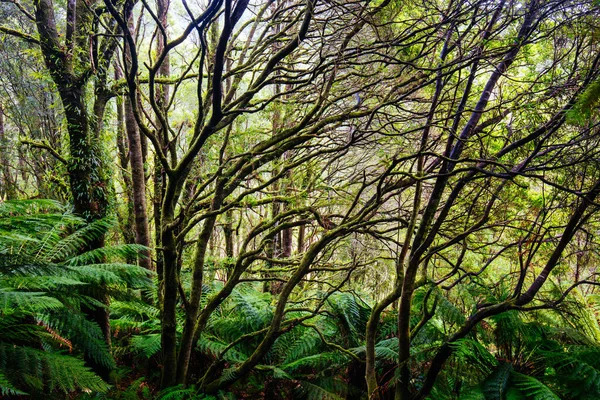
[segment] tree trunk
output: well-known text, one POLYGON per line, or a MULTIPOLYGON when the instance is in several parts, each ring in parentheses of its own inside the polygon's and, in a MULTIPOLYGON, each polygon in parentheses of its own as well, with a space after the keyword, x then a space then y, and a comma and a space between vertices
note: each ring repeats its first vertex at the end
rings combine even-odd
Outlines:
MULTIPOLYGON (((165 172, 159 157, 155 154, 154 161, 153 181, 154 185, 153 190, 154 194, 153 205, 154 211, 155 241, 156 250, 162 247, 162 214, 163 200, 165 196, 166 176, 165 172)), ((159 22, 164 29, 165 35, 167 35, 167 15, 170 3, 170 0, 157 0, 157 15, 159 22)), ((163 284, 164 278, 163 274, 164 256, 164 252, 156 251, 156 270, 159 282, 158 293, 159 304, 163 294, 163 284)), ((169 98, 169 90, 168 85, 158 85, 156 95, 156 103, 164 114, 166 110, 169 98)), ((166 150, 167 127, 163 126, 160 118, 156 117, 156 122, 158 129, 158 139, 162 146, 164 152, 166 150)), ((160 65, 158 73, 159 76, 168 77, 170 74, 170 68, 169 55, 167 54, 160 65)), ((157 40, 156 54, 161 55, 164 49, 168 38, 158 33, 157 40)))
POLYGON ((225 253, 226 257, 225 268, 226 274, 225 281, 229 278, 232 269, 235 264, 233 260, 234 256, 234 243, 233 232, 234 234, 233 225, 233 210, 228 210, 225 215, 226 220, 223 226, 223 230, 225 245, 225 253))
MULTIPOLYGON (((123 191, 125 199, 126 213, 125 217, 120 217, 121 229, 125 243, 135 243, 135 224, 133 204, 133 198, 131 177, 128 169, 129 163, 129 154, 128 145, 125 133, 125 124, 123 106, 123 96, 118 96, 116 105, 117 111, 117 147, 123 183, 123 191)), ((119 79, 118 66, 115 66, 116 74, 116 78, 119 79)), ((130 262, 135 262, 135 258, 127 261, 130 262)))
MULTIPOLYGON (((140 133, 134 116, 130 96, 124 97, 124 115, 129 147, 129 158, 131 169, 131 177, 133 193, 133 204, 135 220, 135 229, 136 243, 150 248, 150 236, 148 222, 146 199, 146 189, 144 163, 140 133)), ((152 270, 153 266, 151 260, 150 249, 142 253, 138 260, 140 266, 147 269, 152 270)), ((125 49, 125 55, 130 53, 125 49)), ((129 22, 132 23, 132 17, 129 22)))
MULTIPOLYGON (((108 191, 110 174, 107 173, 99 146, 100 142, 94 135, 101 127, 106 101, 103 85, 105 75, 99 77, 96 86, 94 109, 95 116, 89 117, 85 89, 92 74, 100 75, 105 74, 111 58, 116 43, 113 38, 107 38, 111 41, 100 65, 94 66, 90 59, 88 48, 92 31, 93 10, 81 1, 69 3, 64 44, 57 28, 53 2, 49 0, 34 1, 36 26, 39 36, 39 45, 47 68, 58 90, 64 111, 69 139, 70 156, 68 162, 69 181, 75 213, 90 222, 106 217, 109 205, 108 191)), ((97 322, 103 333, 105 341, 110 345, 110 329, 108 307, 97 307, 93 309, 84 310, 91 319, 97 322)), ((101 287, 91 294, 100 302, 108 306, 109 297, 101 287)), ((88 359, 89 364, 101 377, 108 378, 108 371, 92 359, 88 359)), ((95 249, 104 246, 103 236, 88 244, 88 249, 95 249)))
POLYGON ((161 238, 163 261, 162 295, 161 298, 161 330, 162 362, 163 368, 161 380, 161 388, 166 388, 175 385, 177 380, 177 329, 176 310, 178 291, 178 278, 177 255, 175 235, 173 231, 167 227, 172 222, 174 213, 174 207, 165 207, 163 204, 162 213, 161 238))
POLYGON ((0 200, 11 200, 16 196, 15 189, 15 183, 10 173, 10 169, 11 161, 9 157, 9 150, 8 141, 5 135, 4 116, 4 112, 1 102, 0 105, 0 169, 1 173, 0 196, 0 200))

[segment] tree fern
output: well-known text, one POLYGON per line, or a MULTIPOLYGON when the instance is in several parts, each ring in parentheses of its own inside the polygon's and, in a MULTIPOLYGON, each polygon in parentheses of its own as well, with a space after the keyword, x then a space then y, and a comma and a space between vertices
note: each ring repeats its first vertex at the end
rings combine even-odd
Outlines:
POLYGON ((254 368, 258 371, 266 371, 270 372, 271 376, 276 379, 286 379, 291 380, 294 378, 282 369, 272 365, 258 365, 258 366, 254 368))
POLYGON ((554 368, 556 372, 554 378, 561 387, 562 385, 562 390, 572 396, 579 397, 586 395, 593 396, 600 396, 600 348, 595 348, 587 346, 569 346, 566 351, 546 351, 542 353, 544 359, 548 366, 554 368))
POLYGON ((467 366, 470 370, 475 370, 483 376, 489 374, 492 370, 498 366, 498 362, 494 356, 489 351, 489 350, 476 340, 465 338, 466 339, 461 339, 451 344, 453 351, 453 355, 459 362, 459 364, 467 366))
POLYGON ((339 395, 344 389, 344 385, 339 381, 332 378, 327 379, 322 379, 315 382, 307 381, 299 381, 299 384, 296 390, 296 397, 299 398, 309 400, 340 400, 344 399, 339 395))
POLYGON ((548 386, 533 377, 522 374, 512 370, 511 374, 511 378, 514 384, 525 396, 538 400, 560 400, 560 397, 553 392, 548 386))
POLYGON ((337 352, 325 352, 320 354, 315 354, 301 358, 287 364, 281 366, 282 369, 288 372, 293 372, 302 369, 321 370, 321 371, 333 365, 338 365, 342 364, 348 360, 348 357, 337 352))
POLYGON ((507 390, 509 386, 510 376, 512 369, 512 365, 509 363, 501 363, 481 385, 483 394, 487 400, 504 400, 507 390))
POLYGON ((461 392, 459 397, 457 398, 460 400, 486 400, 486 398, 483 392, 482 393, 481 387, 477 386, 477 387, 470 388, 461 392))
POLYGON ((226 353, 222 353, 229 347, 229 342, 222 340, 210 335, 203 335, 198 342, 198 347, 202 352, 210 354, 214 357, 221 358, 229 362, 235 363, 239 363, 244 361, 248 358, 249 354, 245 354, 244 352, 240 351, 239 347, 230 348, 226 353))
POLYGON ((594 82, 590 84, 586 90, 579 96, 575 105, 567 114, 567 120, 572 123, 577 124, 581 124, 592 115, 592 111, 598 104, 600 100, 600 78, 597 78, 594 82))
POLYGON ((131 340, 131 347, 133 351, 143 354, 147 359, 159 353, 161 346, 161 335, 157 333, 150 333, 152 334, 139 335, 135 335, 131 340))
POLYGON ((0 288, 0 307, 5 310, 9 308, 19 308, 25 311, 32 312, 43 310, 56 309, 61 307, 64 305, 58 300, 50 296, 47 296, 45 292, 31 292, 19 291, 12 288, 0 288))
POLYGON ((83 315, 76 313, 71 313, 66 310, 58 310, 54 312, 37 315, 38 321, 42 321, 48 326, 60 333, 62 336, 70 338, 71 342, 76 346, 90 359, 95 360, 98 364, 110 369, 115 368, 115 363, 110 353, 110 350, 104 340, 102 332, 96 324, 86 319, 83 315))
POLYGON ((110 386, 86 367, 83 361, 71 356, 67 355, 11 345, 0 344, 0 365, 5 375, 12 382, 22 381, 37 390, 47 392, 58 390, 66 393, 76 390, 85 390, 99 392, 105 392, 110 386))
POLYGON ((180 386, 173 386, 162 391, 157 395, 157 400, 194 400, 198 399, 209 400, 216 400, 217 398, 213 396, 206 396, 202 394, 197 394, 197 389, 193 386, 186 387, 180 386))
POLYGON ((0 374, 0 395, 4 396, 15 395, 26 395, 26 393, 19 390, 15 388, 7 378, 2 374, 0 374))
POLYGON ((329 297, 327 301, 328 308, 337 319, 348 335, 348 347, 355 347, 364 335, 366 325, 370 312, 370 308, 365 304, 355 295, 351 293, 342 292, 336 293, 329 297))
POLYGON ((7 202, 0 204, 0 305, 6 318, 0 322, 0 372, 10 385, 20 391, 49 393, 55 391, 67 392, 76 391, 104 392, 110 387, 87 368, 79 357, 83 356, 109 369, 115 364, 98 325, 86 319, 80 307, 106 307, 92 296, 96 291, 104 290, 116 296, 130 297, 130 288, 146 287, 150 284, 149 272, 138 267, 118 262, 121 255, 138 250, 134 245, 113 249, 108 247, 93 254, 81 255, 88 243, 104 235, 112 223, 108 220, 98 221, 91 224, 71 215, 58 203, 43 201, 7 202), (97 262, 110 255, 115 260, 111 263, 97 262), (69 354, 58 352, 59 349, 69 349, 69 354))
POLYGON ((313 329, 302 327, 299 336, 298 334, 294 341, 288 344, 287 356, 283 361, 284 364, 288 364, 303 357, 311 355, 320 348, 322 341, 319 335, 313 329))
POLYGON ((231 311, 236 314, 238 323, 244 324, 244 329, 246 329, 246 333, 264 328, 272 320, 273 311, 270 305, 270 299, 268 294, 259 292, 250 287, 242 286, 233 291, 228 305, 231 311))

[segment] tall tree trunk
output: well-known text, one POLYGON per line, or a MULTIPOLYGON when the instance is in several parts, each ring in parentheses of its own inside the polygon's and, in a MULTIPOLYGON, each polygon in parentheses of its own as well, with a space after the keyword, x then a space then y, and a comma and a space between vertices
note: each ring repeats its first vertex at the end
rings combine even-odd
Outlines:
MULTIPOLYGON (((292 253, 293 241, 293 229, 288 227, 282 230, 281 235, 281 247, 280 258, 287 258, 291 257, 292 253)), ((285 196, 290 195, 290 187, 292 180, 292 172, 293 171, 289 170, 285 173, 285 177, 282 181, 281 194, 285 196)), ((289 159, 289 153, 285 152, 282 158, 284 161, 289 159)), ((286 202, 283 206, 282 212, 286 212, 289 208, 286 202)))
MULTIPOLYGON (((77 0, 67 3, 66 27, 64 38, 58 32, 52 0, 38 0, 34 2, 36 27, 39 35, 39 45, 47 68, 58 90, 64 111, 69 139, 70 156, 68 162, 69 181, 75 213, 90 222, 106 217, 109 206, 108 188, 109 178, 99 146, 100 142, 97 138, 101 128, 106 103, 105 88, 101 86, 106 83, 105 78, 116 43, 115 39, 109 35, 102 44, 108 44, 104 47, 103 58, 96 63, 92 62, 89 49, 90 40, 93 36, 95 14, 90 4, 77 0), (89 117, 86 88, 92 75, 98 76, 95 86, 94 116, 89 117)), ((101 327, 105 341, 110 345, 110 329, 108 307, 98 307, 84 311, 101 327)), ((93 295, 95 299, 107 306, 109 301, 108 293, 101 287, 93 295)), ((106 379, 109 371, 92 359, 88 359, 89 365, 106 379)), ((105 243, 102 235, 89 245, 89 249, 101 248, 105 243)), ((99 38, 94 38, 96 45, 99 38)))
MULTIPOLYGON (((283 286, 280 281, 272 281, 273 275, 269 270, 274 268, 273 262, 271 260, 281 257, 281 232, 276 232, 271 237, 265 249, 266 258, 267 256, 265 279, 263 286, 263 291, 276 295, 280 293, 283 286)), ((271 218, 275 219, 280 214, 280 204, 276 201, 272 203, 271 210, 271 218)), ((275 193, 279 191, 279 186, 277 183, 273 185, 273 192, 275 193)), ((274 175, 277 171, 275 168, 274 175)))
MULTIPOLYGON (((166 174, 158 156, 155 155, 154 160, 153 183, 153 192, 154 196, 153 200, 155 236, 155 245, 158 250, 162 245, 162 202, 165 196, 166 174)), ((157 0, 157 15, 159 22, 164 29, 165 35, 167 35, 167 15, 170 3, 170 0, 157 0)), ((169 99, 169 89, 168 85, 158 85, 156 95, 156 103, 161 110, 165 115, 169 99)), ((160 251, 156 251, 156 270, 159 280, 158 297, 160 302, 162 297, 163 265, 164 253, 160 251)), ((166 151, 167 135, 167 127, 163 126, 160 118, 156 117, 156 123, 159 131, 158 138, 162 145, 164 151, 166 151)), ((159 68, 158 75, 167 78, 170 74, 170 68, 169 55, 167 54, 159 68)), ((166 37, 159 33, 157 36, 157 41, 156 54, 160 55, 164 51, 168 37, 166 37)))
POLYGON ((0 196, 0 200, 11 200, 16 196, 15 183, 10 173, 10 169, 11 161, 9 157, 9 150, 8 141, 5 135, 4 112, 1 102, 0 104, 0 169, 1 173, 0 196))
MULTIPOLYGON (((141 135, 134 115, 130 96, 124 97, 124 115, 129 147, 129 158, 131 169, 131 177, 133 193, 133 204, 135 220, 135 229, 136 243, 150 248, 150 237, 147 212, 146 199, 146 189, 144 163, 141 135)), ((151 259, 150 250, 142 252, 138 260, 139 265, 147 269, 152 270, 153 268, 151 259)), ((130 63, 130 54, 126 43, 125 54, 125 59, 128 64, 130 63)), ((133 18, 131 15, 129 19, 130 28, 133 32, 133 18)))
POLYGON ((232 271, 231 271, 235 263, 233 260, 234 256, 234 240, 233 233, 234 235, 233 222, 233 210, 228 210, 225 215, 226 222, 223 225, 223 230, 225 246, 225 254, 226 258, 225 267, 226 274, 225 281, 229 278, 232 271))
MULTIPOLYGON (((61 97, 66 118, 70 142, 70 156, 68 168, 71 189, 75 213, 83 217, 90 222, 106 217, 109 204, 107 192, 108 185, 107 174, 103 173, 103 167, 100 154, 92 139, 89 119, 85 105, 85 96, 83 88, 77 85, 71 80, 57 83, 61 97)), ((102 289, 90 294, 107 307, 97 307, 84 310, 88 316, 99 325, 106 343, 110 346, 111 338, 110 322, 108 309, 109 295, 102 289)), ((92 359, 86 360, 100 376, 107 380, 110 371, 92 359)), ((89 249, 96 249, 104 246, 104 235, 89 244, 89 249)))
MULTIPOLYGON (((288 232, 278 232, 273 235, 271 241, 266 250, 267 259, 273 259, 291 256, 291 235, 289 229, 284 229, 288 232), (286 245, 287 255, 284 255, 284 239, 286 245)), ((275 104, 272 117, 272 135, 276 136, 279 132, 282 126, 281 110, 279 106, 275 104)), ((275 295, 280 294, 283 287, 282 281, 272 281, 266 280, 264 284, 264 292, 268 291, 275 295)), ((271 216, 274 220, 283 211, 279 202, 275 201, 272 204, 271 216)), ((275 196, 282 191, 282 187, 279 181, 272 185, 272 190, 275 196)), ((277 96, 281 93, 281 84, 274 84, 274 95, 277 96)), ((280 174, 279 166, 276 162, 273 168, 272 175, 274 176, 280 174)), ((273 268, 273 263, 267 260, 267 270, 273 268)), ((279 32, 281 28, 280 24, 276 24, 275 31, 279 32)), ((272 278, 272 274, 267 271, 266 279, 272 278)), ((275 51, 279 50, 280 46, 275 43, 275 51)), ((277 2, 273 2, 274 11, 277 2)), ((283 156, 280 160, 284 159, 283 156)))
MULTIPOLYGON (((118 96, 116 105, 117 111, 117 147, 123 183, 123 191, 125 199, 126 213, 125 217, 120 217, 121 221, 121 229, 125 243, 135 243, 135 222, 133 204, 132 182, 129 170, 129 153, 127 139, 125 133, 125 122, 123 106, 123 96, 118 96)), ((116 80, 121 78, 118 67, 115 64, 115 70, 116 80)), ((128 262, 135 262, 135 260, 128 260, 128 262)))
POLYGON ((177 331, 176 308, 178 292, 178 278, 177 255, 175 233, 168 226, 172 223, 174 216, 174 204, 163 205, 162 211, 161 240, 163 258, 162 263, 163 270, 162 285, 161 308, 161 334, 162 362, 163 368, 161 382, 161 387, 166 388, 175 385, 177 380, 177 331))
MULTIPOLYGON (((174 204, 168 201, 166 174, 159 158, 156 154, 154 160, 154 200, 155 244, 157 249, 162 248, 156 255, 156 269, 159 281, 158 296, 161 311, 162 355, 163 369, 161 379, 161 387, 165 388, 176 384, 177 376, 177 361, 176 308, 178 284, 177 250, 175 240, 175 232, 167 227, 174 219, 174 204)), ((167 16, 170 0, 157 0, 157 14, 158 20, 163 29, 164 35, 157 29, 157 42, 156 54, 160 56, 164 51, 167 39, 167 16)), ((156 95, 156 103, 161 112, 166 115, 169 96, 168 85, 158 85, 156 95)), ((168 127, 163 126, 161 119, 157 115, 158 138, 165 153, 168 140, 168 127)), ((169 56, 167 53, 159 68, 158 75, 166 77, 170 76, 170 67, 169 56)), ((173 197, 172 202, 177 201, 173 197)))

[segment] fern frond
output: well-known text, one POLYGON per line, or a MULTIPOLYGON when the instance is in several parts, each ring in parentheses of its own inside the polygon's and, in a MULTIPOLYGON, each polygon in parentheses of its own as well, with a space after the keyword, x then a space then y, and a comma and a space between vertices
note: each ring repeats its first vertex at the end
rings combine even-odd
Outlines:
POLYGON ((593 82, 591 83, 583 93, 581 93, 574 106, 567 114, 567 121, 576 124, 582 124, 585 120, 589 118, 593 110, 598 104, 600 100, 600 78, 598 78, 593 82))
POLYGON ((328 304, 334 314, 339 318, 346 329, 350 333, 351 339, 351 346, 358 342, 359 338, 363 336, 370 311, 370 309, 363 303, 358 300, 356 296, 350 293, 342 292, 340 293, 336 293, 328 298, 328 304))
POLYGON ((257 365, 254 370, 261 371, 266 371, 270 372, 273 378, 278 379, 285 379, 292 380, 293 378, 285 371, 275 366, 269 365, 257 365))
POLYGON ((78 276, 80 280, 96 285, 126 284, 133 287, 145 287, 151 285, 150 275, 154 274, 150 271, 135 265, 119 263, 104 264, 90 264, 73 267, 74 266, 67 267, 70 271, 78 276))
POLYGON ((235 315, 239 318, 238 323, 242 324, 246 333, 259 330, 267 326, 271 321, 273 313, 273 308, 270 303, 270 298, 268 294, 262 293, 250 288, 241 287, 237 290, 234 290, 230 297, 231 310, 235 312, 235 315))
POLYGON ((1 373, 0 374, 0 395, 4 396, 15 395, 25 395, 28 394, 15 388, 9 380, 1 373))
POLYGON ((482 384, 482 392, 484 393, 486 400, 504 400, 505 393, 506 393, 513 368, 510 363, 501 363, 494 371, 482 384))
POLYGON ((150 250, 146 247, 138 244, 122 244, 118 245, 114 245, 91 250, 69 258, 66 264, 70 266, 77 266, 101 263, 105 263, 109 260, 127 259, 137 257, 144 252, 150 250))
POLYGON ((21 290, 36 291, 45 291, 43 292, 53 291, 58 289, 65 290, 73 289, 70 287, 75 287, 88 284, 87 283, 69 276, 14 276, 16 277, 5 278, 2 283, 6 286, 21 290))
POLYGON ((64 206, 60 202, 49 199, 24 199, 20 200, 11 200, 0 202, 0 218, 11 218, 18 215, 42 213, 47 214, 54 212, 62 212, 66 211, 64 206))
POLYGON ((155 355, 160 351, 161 347, 161 334, 157 333, 150 333, 152 334, 136 335, 131 339, 131 346, 134 351, 138 353, 142 353, 146 358, 150 358, 155 355))
POLYGON ((160 311, 159 309, 151 305, 144 303, 140 301, 132 302, 134 301, 113 301, 111 304, 111 312, 118 318, 125 316, 129 316, 134 318, 137 320, 142 321, 146 319, 151 319, 158 318, 160 311))
POLYGON ((35 389, 39 389, 48 392, 59 390, 66 393, 78 390, 88 390, 94 392, 106 392, 110 386, 86 367, 83 361, 71 356, 38 350, 26 347, 19 347, 0 343, 0 368, 6 376, 19 377, 25 385, 31 385, 35 389))
POLYGON ((465 315, 463 311, 447 298, 441 290, 438 289, 433 291, 433 295, 432 302, 434 299, 437 301, 436 312, 436 317, 441 318, 446 321, 452 324, 461 325, 465 322, 465 315))
POLYGON ((279 367, 288 372, 292 372, 304 368, 320 370, 324 370, 347 362, 348 357, 336 352, 326 352, 324 353, 311 355, 294 361, 288 364, 285 364, 279 367))
POLYGON ((479 386, 478 387, 470 388, 459 395, 458 400, 486 400, 486 398, 480 387, 479 386))
POLYGON ((289 346, 287 350, 287 356, 282 363, 288 364, 303 357, 313 354, 319 347, 322 341, 318 334, 312 329, 304 328, 301 333, 289 346))
POLYGON ((100 219, 84 225, 71 234, 61 239, 57 242, 43 247, 38 253, 36 259, 52 261, 59 260, 65 260, 73 257, 79 253, 85 248, 87 244, 102 237, 110 228, 113 224, 113 221, 109 219, 100 219))
POLYGON ((0 342, 26 343, 29 341, 36 341, 43 335, 44 329, 38 325, 23 323, 23 319, 26 314, 18 311, 10 313, 4 313, 3 317, 0 320, 0 342))
POLYGON ((229 342, 224 341, 207 334, 201 337, 197 344, 199 351, 210 354, 214 357, 223 357, 227 361, 235 363, 239 363, 245 361, 248 357, 248 355, 242 353, 237 347, 231 348, 224 354, 223 353, 229 346, 229 342))
POLYGON ((31 312, 46 310, 57 309, 63 307, 63 304, 55 298, 47 296, 45 292, 35 292, 17 291, 10 289, 0 288, 0 306, 4 309, 16 307, 31 312))
POLYGON ((342 398, 339 394, 328 388, 322 387, 325 385, 320 385, 316 383, 308 381, 299 381, 299 385, 296 390, 298 398, 304 398, 308 400, 342 400, 342 398))
POLYGON ((461 364, 469 366, 469 369, 474 369, 482 375, 488 375, 492 370, 498 366, 498 362, 494 356, 490 353, 488 349, 475 340, 466 338, 463 338, 452 343, 453 355, 461 364))
POLYGON ((209 397, 197 393, 197 389, 193 386, 185 388, 181 385, 168 388, 160 392, 157 397, 157 400, 187 400, 204 399, 202 400, 217 399, 211 396, 209 397))
POLYGON ((96 323, 88 320, 81 313, 73 313, 66 309, 62 309, 51 313, 41 314, 37 316, 38 320, 42 321, 48 326, 60 333, 62 336, 70 338, 70 341, 89 358, 110 370, 116 366, 115 362, 105 341, 101 330, 96 323))
POLYGON ((511 379, 517 388, 528 397, 538 400, 560 400, 560 397, 553 392, 550 388, 535 378, 527 375, 521 374, 513 370, 511 374, 511 379))

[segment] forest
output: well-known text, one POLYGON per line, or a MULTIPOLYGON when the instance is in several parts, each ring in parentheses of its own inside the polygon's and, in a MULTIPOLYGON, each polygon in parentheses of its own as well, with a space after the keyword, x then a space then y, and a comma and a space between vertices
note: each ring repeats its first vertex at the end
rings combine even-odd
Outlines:
POLYGON ((0 397, 10 399, 204 399, 409 400, 600 399, 600 236, 600 0, 0 0, 0 397))

